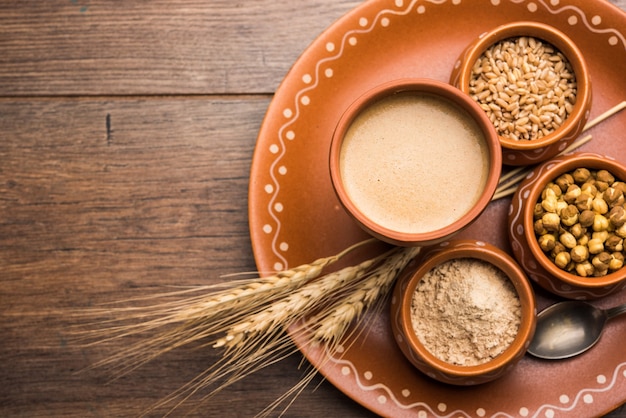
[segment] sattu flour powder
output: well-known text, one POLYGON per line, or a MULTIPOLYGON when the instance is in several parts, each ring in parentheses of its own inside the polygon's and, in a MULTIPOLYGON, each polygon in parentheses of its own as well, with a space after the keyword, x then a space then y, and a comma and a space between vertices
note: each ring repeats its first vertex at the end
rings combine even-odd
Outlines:
POLYGON ((482 364, 501 354, 513 341, 519 328, 521 317, 520 301, 514 287, 504 273, 494 266, 479 259, 462 258, 448 261, 437 266, 427 273, 418 284, 412 300, 412 323, 414 331, 424 346, 439 359, 452 364, 467 366, 482 364))

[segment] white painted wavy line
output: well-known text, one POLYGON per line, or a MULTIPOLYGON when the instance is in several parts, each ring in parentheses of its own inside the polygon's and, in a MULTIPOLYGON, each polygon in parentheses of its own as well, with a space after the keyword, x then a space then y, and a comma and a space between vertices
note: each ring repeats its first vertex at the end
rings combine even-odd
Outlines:
POLYGON ((552 409, 553 410, 557 410, 567 412, 574 410, 581 400, 582 399, 584 403, 584 398, 587 394, 596 393, 601 393, 606 392, 612 389, 617 382, 620 368, 624 368, 624 377, 626 377, 626 362, 625 362, 618 365, 614 371, 613 376, 610 382, 606 387, 602 388, 595 388, 597 389, 589 388, 583 389, 575 396, 574 400, 570 406, 564 407, 556 405, 545 404, 539 407, 533 416, 534 417, 538 417, 543 411, 552 409))
MULTIPOLYGON (((272 239, 272 244, 271 248, 272 252, 280 261, 284 269, 288 268, 288 263, 286 259, 280 252, 277 247, 278 238, 283 225, 273 209, 280 190, 280 185, 277 178, 274 173, 278 165, 286 153, 286 145, 284 137, 284 132, 298 120, 301 114, 301 109, 300 100, 306 93, 315 90, 319 85, 322 76, 320 70, 324 64, 338 60, 342 57, 350 37, 359 34, 366 34, 372 32, 377 26, 383 15, 389 14, 401 16, 406 15, 411 12, 414 6, 419 0, 413 0, 404 11, 398 11, 390 9, 384 9, 378 12, 368 27, 364 29, 354 29, 345 33, 341 40, 339 50, 335 55, 321 59, 316 63, 313 75, 314 83, 298 91, 294 98, 294 113, 289 120, 278 129, 278 138, 280 150, 276 157, 269 167, 269 173, 274 186, 274 190, 268 204, 268 213, 274 221, 276 225, 272 239)), ((447 0, 429 0, 434 3, 440 2, 444 2, 447 0)))
POLYGON ((458 410, 453 411, 445 415, 441 415, 426 402, 417 402, 410 404, 403 404, 396 396, 389 387, 381 383, 379 383, 368 385, 362 382, 359 376, 358 371, 353 363, 347 360, 336 358, 331 355, 329 358, 338 365, 348 367, 354 376, 356 384, 361 390, 370 392, 376 390, 383 390, 392 401, 399 407, 406 410, 418 408, 422 408, 434 416, 440 418, 455 417, 464 416, 468 418, 472 416, 464 411, 458 410))
MULTIPOLYGON (((446 414, 442 415, 426 402, 416 402, 409 404, 402 403, 391 390, 391 389, 382 383, 378 383, 370 385, 364 383, 360 378, 359 373, 354 364, 350 361, 328 356, 332 361, 341 366, 348 367, 354 376, 355 382, 361 390, 369 392, 376 390, 383 390, 394 403, 399 407, 406 410, 418 408, 422 408, 437 418, 445 418, 453 416, 461 416, 470 417, 474 414, 458 409, 446 414)), ((619 378, 620 369, 624 369, 624 377, 626 377, 626 362, 618 365, 615 369, 611 380, 604 388, 586 388, 582 389, 578 392, 569 406, 564 406, 549 404, 545 404, 538 407, 532 416, 534 418, 542 416, 549 410, 557 410, 563 412, 568 412, 572 411, 578 407, 581 401, 584 402, 585 395, 593 393, 602 393, 610 391, 616 384, 619 378)), ((502 411, 498 411, 491 415, 492 418, 498 417, 513 418, 514 416, 502 411)))

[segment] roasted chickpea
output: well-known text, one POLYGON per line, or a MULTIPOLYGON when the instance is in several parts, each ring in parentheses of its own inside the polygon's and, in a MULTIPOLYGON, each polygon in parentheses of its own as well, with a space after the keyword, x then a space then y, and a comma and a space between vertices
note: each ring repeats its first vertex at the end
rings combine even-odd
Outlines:
POLYGON ((572 175, 574 179, 577 183, 581 184, 585 182, 591 177, 591 173, 588 169, 584 168, 577 168, 572 174, 572 175))
POLYGON ((535 220, 534 229, 539 246, 559 268, 584 277, 599 277, 622 266, 624 262, 624 243, 626 236, 626 182, 616 181, 614 176, 606 170, 591 170, 584 168, 579 168, 569 173, 561 174, 552 182, 546 185, 542 191, 541 198, 534 206, 533 216, 535 220))

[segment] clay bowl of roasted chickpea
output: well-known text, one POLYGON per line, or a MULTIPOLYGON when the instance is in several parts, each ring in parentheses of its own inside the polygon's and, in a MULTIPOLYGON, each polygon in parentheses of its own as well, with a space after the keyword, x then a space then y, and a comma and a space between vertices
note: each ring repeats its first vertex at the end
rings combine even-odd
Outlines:
POLYGON ((509 234, 515 258, 528 274, 529 278, 550 292, 568 299, 598 299, 626 288, 626 271, 624 267, 626 230, 626 166, 608 157, 590 153, 575 153, 552 159, 539 165, 520 185, 513 198, 509 214, 509 234))
POLYGON ((588 68, 582 53, 573 41, 557 29, 541 23, 521 21, 503 25, 482 34, 465 49, 457 61, 452 72, 450 82, 474 99, 486 113, 497 130, 503 150, 503 164, 516 166, 536 164, 547 160, 563 152, 582 132, 590 114, 591 100, 591 87, 588 68))

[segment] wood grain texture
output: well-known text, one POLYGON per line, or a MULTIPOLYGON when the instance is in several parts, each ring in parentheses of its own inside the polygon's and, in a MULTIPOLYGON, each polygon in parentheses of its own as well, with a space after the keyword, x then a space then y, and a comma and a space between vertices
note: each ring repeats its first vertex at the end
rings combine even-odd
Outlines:
MULTIPOLYGON (((73 344, 72 327, 83 322, 66 315, 69 309, 82 308, 166 290, 174 286, 205 284, 219 281, 222 274, 255 270, 248 232, 246 205, 249 167, 259 126, 270 99, 262 96, 216 97, 188 97, 94 99, 86 98, 31 99, 0 99, 0 132, 11 132, 0 140, 0 282, 0 388, 0 416, 135 416, 198 374, 217 359, 215 351, 190 348, 180 350, 114 383, 107 384, 112 376, 103 370, 78 372, 129 343, 114 343, 84 350, 73 344)), ((298 382, 301 356, 296 355, 238 384, 207 404, 196 416, 251 417, 298 382)), ((311 400, 296 403, 286 416, 313 417, 324 415, 330 409, 350 418, 369 415, 326 382, 311 400)))
MULTIPOLYGON (((84 350, 72 343, 72 329, 78 322, 68 311, 180 286, 218 282, 223 274, 255 270, 248 229, 247 200, 249 168, 258 131, 273 92, 301 52, 329 25, 361 2, 344 0, 309 0, 292 3, 257 0, 114 2, 81 0, 53 1, 4 1, 0 3, 0 417, 134 417, 217 361, 217 352, 196 347, 180 349, 112 383, 106 370, 83 370, 124 346, 117 341, 84 350)), ((299 381, 301 356, 296 354, 230 387, 191 416, 251 417, 299 381)), ((285 417, 371 417, 375 416, 318 377, 287 411, 285 417)), ((626 418, 626 406, 608 416, 626 418)), ((611 1, 626 11, 626 0, 611 1)))
POLYGON ((0 91, 3 95, 66 95, 207 94, 272 93, 276 88, 294 61, 313 39, 334 21, 361 2, 344 0, 338 1, 310 0, 291 5, 269 0, 249 0, 241 3, 225 0, 172 2, 166 1, 135 2, 77 1, 50 1, 45 8, 37 2, 4 1, 0 5, 0 91))

